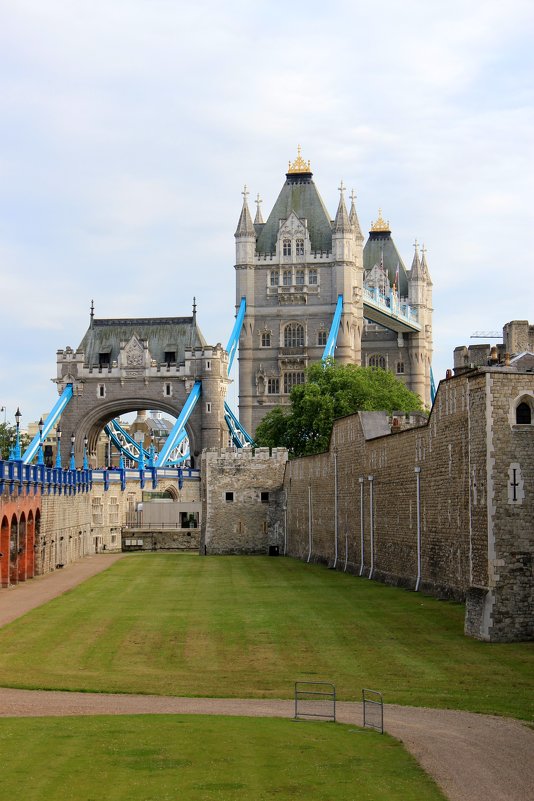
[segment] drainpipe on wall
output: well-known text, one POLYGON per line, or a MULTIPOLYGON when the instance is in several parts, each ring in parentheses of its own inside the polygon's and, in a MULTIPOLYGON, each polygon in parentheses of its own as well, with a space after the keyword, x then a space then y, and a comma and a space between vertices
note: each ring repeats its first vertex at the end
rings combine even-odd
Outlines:
POLYGON ((311 558, 312 548, 312 501, 311 485, 308 486, 308 524, 309 546, 307 562, 309 563, 311 558))
POLYGON ((334 520, 335 543, 333 568, 335 569, 337 565, 338 555, 338 491, 337 486, 338 482, 337 469, 337 452, 334 448, 334 520))
POLYGON ((364 567, 364 499, 364 478, 360 476, 359 480, 360 486, 360 545, 361 555, 359 575, 360 577, 362 575, 364 567))
POLYGON ((420 502, 420 475, 421 467, 415 467, 416 481, 416 493, 417 515, 417 576, 415 590, 417 592, 419 588, 421 577, 421 525, 420 502))
POLYGON ((373 497, 373 476, 368 476, 369 485, 370 489, 370 510, 369 514, 370 522, 370 538, 371 560, 370 570, 368 578, 371 579, 373 574, 374 568, 374 520, 373 497))

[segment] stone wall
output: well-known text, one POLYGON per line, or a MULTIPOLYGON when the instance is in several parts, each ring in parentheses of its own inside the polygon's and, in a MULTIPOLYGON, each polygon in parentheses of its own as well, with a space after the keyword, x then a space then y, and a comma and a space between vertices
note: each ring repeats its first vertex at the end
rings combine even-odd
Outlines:
POLYGON ((427 426, 389 435, 385 413, 358 413, 335 422, 329 452, 288 462, 284 485, 287 497, 287 553, 308 561, 321 561, 342 570, 446 597, 466 600, 466 633, 483 639, 504 640, 534 638, 534 586, 532 568, 534 552, 534 425, 515 425, 515 407, 528 397, 534 410, 534 376, 500 368, 486 369, 442 381, 427 426))
POLYGON ((202 509, 201 554, 267 554, 270 547, 283 549, 284 534, 282 494, 281 490, 287 456, 286 449, 273 449, 271 456, 268 448, 235 450, 231 449, 203 451, 201 464, 202 484, 202 509))

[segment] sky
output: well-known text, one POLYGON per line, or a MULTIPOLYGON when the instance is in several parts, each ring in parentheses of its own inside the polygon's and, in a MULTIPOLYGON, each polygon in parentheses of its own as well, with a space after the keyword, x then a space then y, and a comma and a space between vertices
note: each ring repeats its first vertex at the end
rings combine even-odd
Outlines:
POLYGON ((534 319, 532 257, 525 251, 534 227, 534 4, 529 0, 443 0, 292 2, 145 0, 0 0, 0 405, 11 422, 19 405, 25 422, 36 419, 55 404, 56 350, 79 345, 89 323, 90 302, 94 299, 96 317, 188 316, 196 296, 199 324, 209 344, 226 343, 235 317, 234 235, 246 182, 253 200, 259 191, 265 219, 275 202, 299 143, 311 163, 315 183, 333 217, 337 207, 340 181, 356 192, 359 220, 365 233, 381 207, 407 268, 411 265, 414 238, 426 245, 434 296, 434 375, 438 381, 452 365, 454 346, 484 341, 469 339, 475 331, 499 331, 511 319, 534 319))

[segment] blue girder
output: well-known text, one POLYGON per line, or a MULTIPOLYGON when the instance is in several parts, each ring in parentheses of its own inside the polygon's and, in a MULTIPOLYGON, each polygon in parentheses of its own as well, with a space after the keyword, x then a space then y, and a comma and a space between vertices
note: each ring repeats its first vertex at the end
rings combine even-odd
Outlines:
POLYGON ((431 404, 433 405, 435 398, 436 394, 436 390, 432 367, 430 367, 430 388, 431 404))
POLYGON ((322 359, 323 363, 328 358, 334 357, 337 339, 343 307, 343 295, 339 294, 338 297, 335 312, 326 345, 323 352, 322 359))
POLYGON ((226 349, 229 356, 228 373, 230 373, 237 350, 240 335, 246 310, 246 298, 242 296, 239 309, 236 318, 226 349))
POLYGON ((254 441, 236 417, 227 403, 224 402, 225 418, 232 440, 235 446, 239 448, 254 446, 254 441))
POLYGON ((73 396, 73 385, 68 383, 50 413, 47 417, 43 427, 42 436, 39 431, 33 439, 25 451, 22 457, 22 461, 25 465, 31 463, 38 451, 41 439, 44 441, 59 419, 65 408, 73 396))
POLYGON ((157 463, 157 467, 164 467, 169 461, 170 454, 184 438, 186 435, 185 426, 199 399, 201 394, 201 381, 196 381, 167 439, 163 447, 158 456, 157 463))

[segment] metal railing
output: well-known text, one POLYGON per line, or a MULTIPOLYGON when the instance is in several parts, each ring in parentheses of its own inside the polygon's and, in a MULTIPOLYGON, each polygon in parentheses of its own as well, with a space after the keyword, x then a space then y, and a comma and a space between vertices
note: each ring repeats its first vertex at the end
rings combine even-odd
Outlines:
POLYGON ((373 728, 383 734, 384 730, 383 721, 383 697, 380 692, 367 689, 362 689, 363 723, 363 727, 373 728))
POLYGON ((326 719, 335 722, 336 718, 336 689, 334 684, 327 682, 309 682, 299 681, 295 683, 295 720, 310 717, 326 719))

